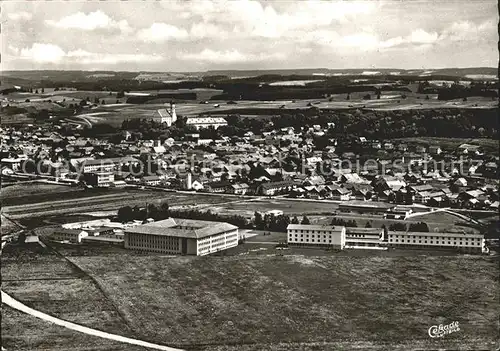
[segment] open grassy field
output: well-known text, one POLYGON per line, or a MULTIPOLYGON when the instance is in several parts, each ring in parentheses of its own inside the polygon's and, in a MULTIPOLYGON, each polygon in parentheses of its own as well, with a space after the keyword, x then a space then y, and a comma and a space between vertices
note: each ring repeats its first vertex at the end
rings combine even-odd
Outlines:
MULTIPOLYGON (((28 244, 21 247, 13 245, 8 245, 2 254, 2 289, 32 308, 47 311, 52 315, 97 329, 123 334, 133 334, 117 311, 102 293, 93 280, 77 269, 62 257, 57 255, 49 249, 44 249, 37 244, 28 244)), ((130 350, 122 344, 95 337, 84 335, 37 319, 7 307, 2 308, 2 345, 8 350, 90 350, 130 350)), ((133 350, 146 350, 143 348, 129 348, 133 350)))
MULTIPOLYGON (((10 247, 2 257, 2 288, 12 296, 31 307, 61 318, 102 330, 191 350, 258 350, 389 349, 494 349, 498 334, 499 293, 498 258, 475 256, 411 256, 347 256, 333 253, 319 256, 304 256, 295 254, 280 256, 272 254, 196 258, 137 254, 127 251, 98 255, 94 252, 68 257, 72 264, 48 249, 10 247), (429 326, 459 321, 461 330, 440 339, 429 339, 427 332, 429 326)), ((3 347, 19 350, 50 348, 53 342, 58 343, 54 350, 131 350, 128 346, 90 339, 88 343, 82 343, 83 337, 5 308, 2 323, 3 347)))
POLYGON ((236 215, 235 214, 247 217, 252 217, 256 211, 263 212, 273 210, 281 210, 284 214, 291 215, 301 215, 311 213, 331 213, 338 209, 338 204, 330 202, 308 201, 281 199, 254 199, 249 200, 218 205, 216 204, 210 208, 214 212, 236 215))
POLYGON ((483 348, 491 349, 498 335, 498 269, 494 260, 482 257, 339 257, 268 256, 187 258, 143 257, 129 257, 117 256, 104 259, 97 257, 71 257, 72 261, 99 281, 131 327, 145 339, 177 345, 264 344, 288 343, 291 349, 298 343, 349 341, 396 344, 412 342, 417 345, 454 348, 480 342, 483 348), (449 322, 459 320, 461 331, 434 343, 427 335, 427 330, 431 325, 449 322))
POLYGON ((77 188, 64 185, 41 183, 32 182, 34 183, 30 183, 16 184, 1 188, 0 195, 4 206, 27 203, 32 202, 45 201, 71 195, 81 191, 81 188, 77 188))
POLYGON ((21 187, 13 191, 3 199, 3 212, 14 218, 21 218, 62 214, 66 215, 69 214, 100 211, 114 211, 123 206, 146 206, 146 204, 154 204, 158 205, 164 201, 168 201, 171 207, 182 206, 191 206, 203 204, 214 204, 233 200, 234 199, 222 196, 212 196, 204 194, 188 194, 149 190, 121 189, 90 189, 66 188, 74 191, 51 192, 46 194, 42 193, 38 193, 29 186, 28 191, 33 191, 33 195, 25 196, 21 187))
MULTIPOLYGON (((330 98, 268 101, 239 100, 234 104, 227 104, 227 100, 212 100, 205 104, 201 104, 197 101, 189 102, 176 102, 176 113, 181 116, 194 116, 205 113, 217 114, 236 113, 250 109, 257 111, 273 109, 277 110, 281 109, 285 110, 308 109, 312 106, 327 110, 347 110, 356 108, 370 110, 430 109, 435 108, 495 108, 496 101, 487 98, 473 97, 465 102, 461 100, 440 101, 433 95, 430 100, 425 100, 425 95, 419 94, 410 94, 407 99, 400 99, 401 92, 392 92, 388 91, 380 99, 362 100, 363 93, 353 93, 350 100, 345 100, 345 94, 334 95, 330 98)), ((152 118, 158 109, 164 108, 164 103, 171 101, 168 99, 160 103, 153 101, 149 103, 137 105, 114 105, 115 100, 106 101, 106 104, 91 110, 91 112, 107 112, 107 115, 95 116, 90 123, 107 123, 118 126, 126 119, 141 118, 152 118)), ((126 102, 122 97, 119 102, 126 102)))

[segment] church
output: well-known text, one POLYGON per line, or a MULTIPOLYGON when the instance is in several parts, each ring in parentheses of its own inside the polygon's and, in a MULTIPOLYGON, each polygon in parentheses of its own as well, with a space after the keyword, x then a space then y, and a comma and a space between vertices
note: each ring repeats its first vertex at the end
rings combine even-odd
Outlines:
MULTIPOLYGON (((168 127, 170 127, 177 121, 177 117, 175 109, 175 104, 171 103, 170 104, 170 108, 168 109, 166 108, 157 110, 157 114, 158 113, 160 118, 159 119, 160 123, 166 123, 168 127)), ((158 118, 156 114, 154 120, 157 120, 158 118)))

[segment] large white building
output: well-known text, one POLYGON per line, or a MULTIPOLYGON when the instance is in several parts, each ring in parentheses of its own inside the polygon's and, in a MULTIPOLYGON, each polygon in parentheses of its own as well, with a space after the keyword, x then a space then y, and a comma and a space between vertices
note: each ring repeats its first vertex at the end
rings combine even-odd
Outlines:
POLYGON ((357 249, 362 248, 386 248, 383 246, 384 230, 381 228, 369 228, 347 227, 346 230, 346 248, 353 248, 357 249))
POLYGON ((205 128, 212 127, 216 129, 220 127, 221 126, 226 126, 227 122, 224 118, 220 117, 191 117, 186 120, 186 125, 190 125, 196 127, 196 129, 200 129, 205 128))
POLYGON ((202 256, 224 250, 238 245, 238 227, 224 222, 217 222, 183 219, 170 218, 168 219, 137 226, 126 230, 125 235, 124 247, 130 249, 157 252, 171 254, 182 254, 202 256))
POLYGON ((167 108, 157 110, 158 113, 160 117, 160 123, 166 123, 168 127, 170 127, 177 121, 177 117, 175 108, 175 104, 171 103, 169 109, 165 109, 167 108))
POLYGON ((337 226, 294 224, 290 224, 287 228, 287 244, 296 246, 331 247, 343 250, 346 244, 346 231, 345 227, 337 226))
POLYGON ((412 232, 392 231, 386 234, 387 236, 385 244, 391 247, 402 248, 445 249, 454 249, 460 251, 472 253, 487 253, 489 251, 485 244, 484 234, 443 233, 435 232, 412 232))

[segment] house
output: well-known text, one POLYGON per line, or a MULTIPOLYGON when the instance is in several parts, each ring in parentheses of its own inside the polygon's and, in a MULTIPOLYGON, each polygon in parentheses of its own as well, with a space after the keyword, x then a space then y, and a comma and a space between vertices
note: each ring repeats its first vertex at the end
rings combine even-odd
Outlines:
POLYGON ((429 150, 428 148, 429 154, 434 155, 440 155, 442 153, 442 149, 438 146, 432 145, 434 146, 429 146, 429 150))
POLYGON ((360 184, 367 183, 367 181, 360 177, 359 174, 355 173, 343 173, 345 174, 341 174, 338 178, 338 181, 342 183, 356 184, 360 184))
POLYGON ((249 188, 249 185, 245 183, 239 183, 235 184, 231 184, 230 191, 231 193, 235 194, 242 195, 246 194, 249 188))
POLYGON ((15 172, 20 170, 21 166, 21 162, 24 161, 20 158, 16 157, 17 158, 2 158, 1 161, 0 160, 2 166, 5 166, 11 169, 15 172))
POLYGON ((465 178, 461 177, 459 178, 453 183, 455 186, 462 187, 466 187, 467 185, 467 180, 465 178))
POLYGON ((415 148, 415 152, 418 154, 421 154, 426 153, 427 150, 425 146, 421 145, 417 145, 415 148))
POLYGON ((215 181, 217 182, 213 182, 206 184, 205 188, 208 192, 215 193, 222 193, 229 192, 233 189, 232 188, 230 183, 226 181, 215 181))
POLYGON ((331 191, 331 198, 335 200, 345 201, 349 201, 350 199, 351 191, 347 189, 343 188, 338 188, 331 191))
POLYGON ((458 152, 464 154, 473 154, 480 155, 482 154, 482 150, 480 146, 465 143, 460 145, 459 145, 457 149, 458 152))
POLYGON ((204 187, 203 183, 199 180, 193 180, 191 184, 191 189, 196 190, 194 191, 199 191, 203 189, 204 189, 204 187))
POLYGON ((99 172, 88 173, 84 174, 84 179, 87 185, 89 185, 99 187, 109 187, 113 185, 115 180, 114 175, 114 173, 110 171, 97 171, 99 172))
POLYGON ((432 199, 438 204, 442 202, 445 194, 441 191, 432 191, 434 192, 428 191, 424 191, 420 192, 416 192, 414 196, 414 202, 422 204, 426 204, 432 199))
POLYGON ((292 181, 280 181, 276 182, 273 182, 263 183, 257 187, 257 194, 264 195, 274 195, 280 192, 287 192, 291 189, 293 189, 296 185, 296 183, 292 181))
POLYGON ((89 234, 88 232, 80 229, 69 229, 62 228, 55 230, 50 236, 51 239, 57 241, 68 241, 72 243, 81 243, 81 242, 83 238, 88 236, 89 234))
POLYGON ((400 143, 397 147, 397 150, 401 152, 405 152, 408 151, 408 145, 403 143, 401 145, 400 143))
POLYGON ((159 176, 155 175, 150 175, 148 176, 143 176, 141 179, 141 183, 148 186, 157 186, 161 185, 162 181, 162 180, 159 176))
POLYGON ((394 144, 389 142, 385 142, 387 143, 384 143, 384 149, 389 151, 390 150, 394 150, 394 144))
POLYGON ((373 192, 373 188, 369 185, 363 185, 359 186, 353 186, 351 189, 352 195, 351 193, 351 198, 353 198, 357 200, 364 201, 369 200, 372 196, 373 192))

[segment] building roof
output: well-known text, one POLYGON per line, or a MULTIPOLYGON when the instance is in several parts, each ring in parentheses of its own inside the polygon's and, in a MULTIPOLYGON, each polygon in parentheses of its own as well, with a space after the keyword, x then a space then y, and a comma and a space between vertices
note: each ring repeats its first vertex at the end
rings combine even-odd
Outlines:
POLYGON ((369 234, 378 235, 384 230, 381 228, 372 228, 352 227, 346 227, 346 234, 369 234))
POLYGON ((342 231, 345 227, 341 226, 321 225, 316 225, 296 224, 290 224, 287 226, 287 230, 322 230, 327 231, 325 230, 332 231, 342 231))
POLYGON ((228 231, 237 229, 239 228, 228 223, 186 219, 170 218, 169 219, 158 221, 134 227, 126 230, 127 233, 132 233, 154 235, 158 235, 198 239, 222 233, 228 231))
POLYGON ((389 231, 389 234, 402 235, 415 235, 422 236, 443 237, 454 237, 461 236, 465 238, 484 238, 484 234, 472 234, 456 233, 452 233, 430 232, 414 232, 394 231, 389 231))

